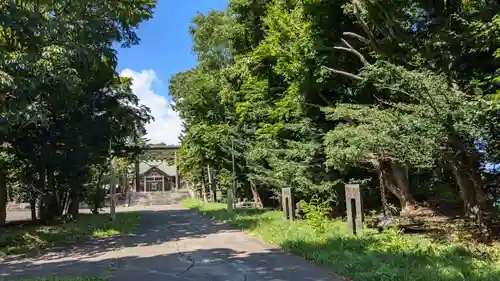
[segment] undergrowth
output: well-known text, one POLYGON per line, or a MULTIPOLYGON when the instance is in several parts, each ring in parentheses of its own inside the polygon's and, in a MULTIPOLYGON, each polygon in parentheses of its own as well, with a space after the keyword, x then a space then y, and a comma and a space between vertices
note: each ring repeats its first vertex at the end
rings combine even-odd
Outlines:
POLYGON ((500 281, 500 248, 466 242, 458 243, 438 243, 420 235, 402 235, 396 230, 390 229, 381 233, 371 229, 365 229, 363 237, 354 237, 349 234, 346 223, 340 220, 324 220, 321 224, 316 220, 322 216, 321 208, 311 211, 312 220, 296 221, 286 221, 280 211, 247 209, 237 209, 232 214, 227 212, 224 204, 204 204, 195 200, 187 200, 181 203, 185 207, 199 210, 201 214, 226 223, 235 227, 246 230, 252 235, 259 237, 265 241, 279 246, 285 250, 305 258, 317 264, 325 265, 335 273, 354 281, 500 281))

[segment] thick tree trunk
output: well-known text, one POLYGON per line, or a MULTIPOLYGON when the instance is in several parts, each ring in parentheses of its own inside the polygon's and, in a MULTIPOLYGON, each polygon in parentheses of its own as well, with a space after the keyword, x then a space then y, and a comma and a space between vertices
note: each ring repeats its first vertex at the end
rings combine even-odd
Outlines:
POLYGON ((39 218, 42 222, 46 222, 48 219, 47 214, 48 216, 47 205, 47 198, 46 192, 47 194, 45 183, 45 167, 42 162, 41 164, 43 164, 39 166, 38 171, 39 178, 36 182, 36 189, 40 192, 39 205, 38 203, 39 213, 39 218))
POLYGON ((12 202, 13 200, 14 202, 14 194, 13 187, 10 183, 7 188, 8 192, 8 201, 12 202))
POLYGON ((483 190, 483 183, 476 170, 472 165, 468 167, 462 164, 455 163, 453 167, 453 174, 460 190, 460 191, 464 206, 464 211, 467 216, 475 220, 484 238, 488 239, 490 235, 489 226, 489 222, 485 217, 485 213, 488 208, 487 207, 486 199, 483 190))
POLYGON ((69 202, 70 201, 68 208, 68 212, 71 216, 72 219, 76 219, 78 217, 79 213, 79 196, 80 186, 76 184, 73 184, 70 190, 69 202))
POLYGON ((263 203, 260 196, 258 189, 252 180, 251 179, 249 180, 252 194, 254 203, 255 203, 258 208, 263 208, 263 203))
POLYGON ((400 202, 401 214, 406 214, 410 211, 415 208, 416 203, 414 199, 409 190, 408 179, 408 175, 405 167, 387 160, 379 160, 375 166, 379 175, 379 179, 384 186, 388 190, 397 197, 400 202))
POLYGON ((385 178, 383 175, 385 174, 378 170, 378 175, 380 191, 381 201, 382 205, 382 209, 383 215, 387 217, 388 216, 390 215, 389 206, 387 201, 386 190, 385 186, 386 186, 385 178))
POLYGON ((36 202, 36 198, 35 196, 31 196, 30 201, 29 199, 30 204, 31 218, 32 221, 36 221, 37 219, 36 202))
POLYGON ((395 185, 396 189, 393 192, 398 198, 401 204, 402 212, 410 211, 415 208, 416 203, 413 197, 410 192, 409 188, 409 184, 407 168, 395 163, 391 163, 391 169, 394 185, 389 185, 390 187, 395 185))
POLYGON ((212 180, 212 196, 213 196, 212 198, 213 202, 217 202, 217 183, 215 179, 213 177, 212 180))
POLYGON ((454 154, 450 157, 454 176, 462 197, 464 205, 464 210, 465 214, 475 219, 479 229, 482 234, 484 239, 487 240, 490 238, 490 229, 491 223, 485 216, 488 206, 484 191, 484 183, 481 178, 479 170, 479 158, 477 150, 472 146, 468 149, 464 142, 460 138, 456 137, 456 133, 450 135, 450 144, 453 149, 454 154))
POLYGON ((63 210, 63 206, 61 206, 63 194, 60 194, 55 185, 54 176, 54 170, 51 164, 49 164, 46 169, 47 177, 47 187, 50 191, 50 196, 47 196, 48 201, 47 203, 48 211, 48 215, 49 221, 56 218, 62 216, 63 210))
POLYGON ((4 167, 0 167, 0 225, 5 225, 6 221, 7 207, 7 187, 6 172, 4 167))

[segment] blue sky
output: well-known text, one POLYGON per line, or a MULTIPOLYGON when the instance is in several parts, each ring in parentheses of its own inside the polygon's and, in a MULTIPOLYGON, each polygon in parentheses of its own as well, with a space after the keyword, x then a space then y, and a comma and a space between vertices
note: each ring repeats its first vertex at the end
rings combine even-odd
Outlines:
POLYGON ((118 50, 119 71, 122 75, 132 77, 134 81, 133 90, 139 97, 142 103, 150 107, 155 121, 147 126, 148 136, 152 142, 165 142, 169 144, 177 143, 181 128, 181 122, 176 113, 170 109, 171 100, 168 95, 168 81, 171 75, 191 68, 196 65, 196 59, 192 52, 192 45, 188 30, 191 20, 198 12, 206 13, 212 9, 221 10, 225 8, 228 0, 158 0, 158 2, 153 19, 142 24, 137 32, 141 40, 140 45, 118 50))

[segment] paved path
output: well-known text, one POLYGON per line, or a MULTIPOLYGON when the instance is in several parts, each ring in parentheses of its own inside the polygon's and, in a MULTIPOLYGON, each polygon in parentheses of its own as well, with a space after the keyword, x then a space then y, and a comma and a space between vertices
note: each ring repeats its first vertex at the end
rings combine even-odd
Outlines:
POLYGON ((241 232, 233 230, 200 216, 195 212, 171 206, 150 208, 143 211, 145 215, 138 229, 137 235, 125 237, 121 239, 110 239, 99 241, 93 241, 75 248, 51 252, 35 258, 26 258, 12 257, 0 263, 0 281, 3 277, 7 280, 22 277, 56 275, 100 275, 111 274, 113 280, 126 281, 144 280, 151 281, 163 280, 212 281, 337 281, 326 271, 300 258, 286 254, 274 248, 248 236, 241 232))

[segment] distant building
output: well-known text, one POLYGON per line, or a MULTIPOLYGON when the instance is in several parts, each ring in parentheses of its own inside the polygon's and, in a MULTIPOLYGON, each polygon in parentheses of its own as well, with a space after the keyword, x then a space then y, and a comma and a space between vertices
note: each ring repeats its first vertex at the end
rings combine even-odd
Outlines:
POLYGON ((170 165, 165 161, 148 161, 139 163, 139 172, 140 182, 138 187, 137 192, 157 192, 168 191, 174 189, 175 187, 177 172, 175 165, 170 165))
POLYGON ((141 159, 137 166, 134 169, 136 172, 138 168, 139 179, 139 183, 135 184, 135 174, 131 183, 132 190, 140 193, 143 192, 159 192, 168 191, 180 187, 181 183, 181 179, 176 164, 176 153, 179 148, 177 145, 153 144, 154 145, 148 145, 142 149, 146 153, 156 154, 156 157, 151 158, 141 159), (167 155, 162 155, 165 151, 167 155), (158 159, 158 153, 160 153, 160 157, 158 159))

